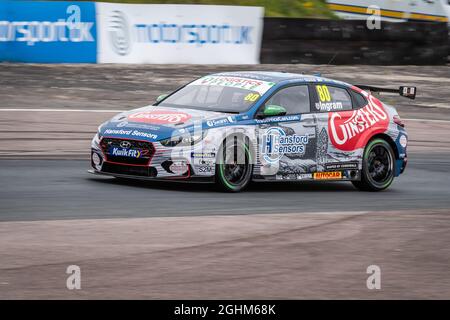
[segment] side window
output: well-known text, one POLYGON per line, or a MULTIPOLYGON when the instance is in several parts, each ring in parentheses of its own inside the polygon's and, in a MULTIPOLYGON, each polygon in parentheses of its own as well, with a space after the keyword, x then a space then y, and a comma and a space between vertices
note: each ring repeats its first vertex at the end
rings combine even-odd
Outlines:
POLYGON ((317 95, 318 100, 315 104, 315 108, 317 112, 343 111, 352 109, 352 100, 350 95, 346 89, 322 84, 316 84, 315 87, 317 95))
POLYGON ((354 109, 358 109, 364 107, 368 104, 368 102, 364 96, 359 93, 352 91, 352 94, 354 98, 355 104, 354 109))
POLYGON ((302 85, 298 86, 293 86, 282 89, 275 93, 264 105, 276 105, 284 107, 287 111, 287 115, 293 114, 308 113, 310 112, 310 108, 309 91, 307 85, 302 85))

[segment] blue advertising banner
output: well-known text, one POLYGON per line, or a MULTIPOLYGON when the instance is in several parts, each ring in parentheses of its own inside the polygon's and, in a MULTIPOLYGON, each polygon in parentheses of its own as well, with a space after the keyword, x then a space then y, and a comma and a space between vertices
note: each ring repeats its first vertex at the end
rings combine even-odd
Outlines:
POLYGON ((97 38, 95 2, 87 2, 18 1, 0 0, 0 61, 48 63, 97 63, 97 38))

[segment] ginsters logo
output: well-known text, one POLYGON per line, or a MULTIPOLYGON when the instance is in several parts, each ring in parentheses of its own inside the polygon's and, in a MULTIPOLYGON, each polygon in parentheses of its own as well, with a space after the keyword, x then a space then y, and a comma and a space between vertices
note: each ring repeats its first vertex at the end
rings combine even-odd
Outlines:
POLYGON ((131 48, 131 41, 129 27, 127 20, 123 12, 115 10, 114 12, 113 10, 109 19, 109 31, 110 41, 114 51, 119 55, 124 56, 130 52, 131 48))
POLYGON ((385 132, 389 123, 388 115, 384 109, 380 101, 370 95, 368 98, 369 102, 368 105, 358 110, 345 112, 333 112, 329 113, 328 124, 328 128, 330 139, 334 147, 343 151, 351 151, 363 147, 367 141, 367 138, 375 134, 385 132))
POLYGON ((268 129, 262 137, 261 152, 265 161, 269 163, 274 163, 280 160, 283 155, 287 153, 293 153, 297 154, 302 155, 304 154, 309 140, 308 136, 304 135, 287 135, 283 129, 277 127, 273 127, 268 129))
POLYGON ((141 122, 155 124, 176 124, 188 121, 191 117, 191 115, 182 112, 155 110, 153 111, 147 111, 135 113, 128 116, 129 121, 137 122, 141 122))

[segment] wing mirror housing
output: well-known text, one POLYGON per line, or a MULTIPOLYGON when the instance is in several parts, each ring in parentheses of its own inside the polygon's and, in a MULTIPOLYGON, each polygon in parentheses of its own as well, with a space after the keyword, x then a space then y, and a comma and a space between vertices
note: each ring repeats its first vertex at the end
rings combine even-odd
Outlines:
POLYGON ((285 108, 281 106, 277 105, 265 105, 261 116, 263 117, 282 116, 286 115, 287 112, 285 108))
POLYGON ((160 102, 166 98, 169 94, 161 94, 163 95, 159 95, 156 100, 156 102, 160 102))

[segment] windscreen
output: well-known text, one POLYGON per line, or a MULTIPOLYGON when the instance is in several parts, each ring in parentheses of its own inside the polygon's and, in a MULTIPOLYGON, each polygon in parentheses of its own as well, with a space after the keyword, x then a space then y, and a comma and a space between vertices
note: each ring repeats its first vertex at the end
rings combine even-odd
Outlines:
POLYGON ((270 89, 275 83, 238 77, 222 76, 208 76, 199 79, 189 84, 162 101, 159 105, 163 106, 181 108, 188 108, 212 111, 232 113, 238 113, 247 111, 250 107, 258 101, 262 95, 270 89))

